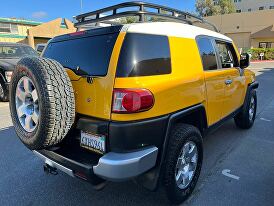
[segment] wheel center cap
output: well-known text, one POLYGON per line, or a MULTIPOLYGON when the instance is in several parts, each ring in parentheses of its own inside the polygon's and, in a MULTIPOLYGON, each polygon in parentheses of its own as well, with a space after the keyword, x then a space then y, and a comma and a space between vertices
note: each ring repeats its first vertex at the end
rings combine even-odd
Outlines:
POLYGON ((27 106, 27 112, 30 116, 31 115, 34 113, 34 106, 35 105, 31 104, 27 106))

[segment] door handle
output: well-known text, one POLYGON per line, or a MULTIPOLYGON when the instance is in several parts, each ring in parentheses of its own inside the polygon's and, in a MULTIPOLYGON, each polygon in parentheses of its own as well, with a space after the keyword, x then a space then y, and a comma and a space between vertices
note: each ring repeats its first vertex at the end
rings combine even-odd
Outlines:
POLYGON ((226 81, 225 79, 225 84, 228 85, 232 84, 233 81, 231 79, 227 79, 226 81))

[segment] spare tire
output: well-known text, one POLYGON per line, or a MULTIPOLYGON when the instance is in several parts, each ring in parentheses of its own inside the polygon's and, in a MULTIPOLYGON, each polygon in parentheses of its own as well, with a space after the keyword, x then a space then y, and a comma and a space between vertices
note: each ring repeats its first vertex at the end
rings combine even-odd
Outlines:
POLYGON ((66 135, 74 123, 75 111, 75 102, 73 88, 69 78, 64 68, 57 62, 53 60, 39 57, 24 57, 19 61, 13 74, 10 86, 10 111, 15 130, 21 141, 31 150, 37 150, 49 147, 60 143, 66 135))

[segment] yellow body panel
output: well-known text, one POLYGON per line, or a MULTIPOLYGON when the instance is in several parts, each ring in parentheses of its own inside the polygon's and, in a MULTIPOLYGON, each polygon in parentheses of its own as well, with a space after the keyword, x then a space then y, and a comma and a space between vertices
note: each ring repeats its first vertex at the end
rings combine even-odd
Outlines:
POLYGON ((215 70, 213 71, 206 71, 204 72, 206 88, 207 104, 206 110, 207 114, 207 120, 209 125, 211 125, 222 119, 223 100, 224 98, 225 92, 224 75, 224 71, 222 70, 215 70))
POLYGON ((80 78, 72 72, 68 71, 69 76, 72 81, 73 88, 75 93, 76 105, 76 113, 82 114, 103 119, 110 119, 111 108, 112 102, 112 98, 113 86, 116 73, 116 67, 119 55, 119 53, 125 34, 121 32, 116 41, 111 58, 107 75, 104 77, 99 77, 93 78, 93 83, 88 83, 86 78, 80 78))
POLYGON ((225 95, 223 101, 224 101, 223 105, 223 109, 222 117, 228 116, 230 114, 240 107, 241 107, 244 101, 245 95, 245 76, 241 76, 238 68, 232 68, 230 69, 225 69, 224 72, 224 80, 232 80, 232 84, 228 85, 225 85, 225 95))
POLYGON ((116 78, 114 88, 144 88, 149 90, 153 93, 155 100, 155 104, 150 110, 143 112, 132 114, 112 114, 112 120, 123 121, 137 120, 155 117, 171 113, 192 106, 196 104, 205 102, 205 92, 203 71, 198 49, 194 39, 189 39, 173 37, 169 37, 170 49, 171 54, 172 74, 138 77, 116 78))
POLYGON ((68 70, 67 71, 72 82, 75 93, 76 101, 76 112, 82 114, 103 119, 111 119, 115 121, 131 121, 157 117, 168 114, 202 103, 205 107, 209 126, 217 122, 241 106, 244 101, 247 85, 255 80, 255 74, 248 70, 244 70, 244 76, 239 77, 239 71, 235 68, 222 70, 204 71, 200 57, 199 51, 195 40, 191 39, 176 37, 169 37, 172 69, 172 74, 148 76, 132 77, 116 78, 116 68, 121 47, 126 33, 120 33, 113 50, 107 75, 104 77, 93 78, 93 83, 88 83, 86 78, 75 75, 72 71, 68 70), (154 105, 150 110, 138 113, 126 114, 111 113, 112 105, 112 98, 113 88, 142 88, 150 90, 154 96, 155 101, 154 105), (227 78, 232 78, 234 82, 229 87, 224 83, 227 78))

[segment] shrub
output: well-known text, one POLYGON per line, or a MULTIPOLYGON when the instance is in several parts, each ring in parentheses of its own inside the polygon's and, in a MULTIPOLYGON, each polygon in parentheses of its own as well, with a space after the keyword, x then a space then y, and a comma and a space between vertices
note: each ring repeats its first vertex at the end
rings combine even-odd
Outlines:
POLYGON ((274 48, 252 48, 254 49, 250 49, 246 52, 252 55, 251 60, 259 60, 261 59, 260 56, 261 53, 264 53, 263 60, 274 60, 274 48))

